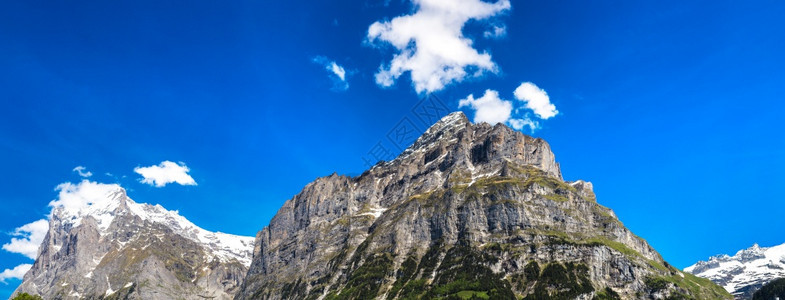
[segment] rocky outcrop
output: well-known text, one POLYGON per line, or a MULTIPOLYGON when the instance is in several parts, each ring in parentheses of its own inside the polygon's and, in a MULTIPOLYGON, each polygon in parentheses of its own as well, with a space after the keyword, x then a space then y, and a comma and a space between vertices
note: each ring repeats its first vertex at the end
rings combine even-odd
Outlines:
POLYGON ((543 140, 524 135, 503 125, 471 124, 462 113, 452 113, 436 123, 395 160, 378 164, 358 177, 334 175, 317 179, 284 204, 270 224, 257 234, 251 266, 236 299, 396 299, 449 297, 507 299, 526 298, 601 299, 666 298, 725 299, 731 296, 709 281, 686 274, 670 266, 644 241, 627 230, 611 211, 597 203, 590 183, 583 181, 565 182, 548 144, 543 140))
MULTIPOLYGON (((110 191, 83 208, 55 207, 49 220, 49 229, 33 267, 28 271, 16 292, 40 295, 47 299, 232 299, 248 269, 252 247, 252 238, 209 232, 195 226, 173 211, 166 210, 162 207, 136 203, 125 195, 125 191, 117 185, 110 191)), ((83 185, 110 186, 83 181, 83 185)))

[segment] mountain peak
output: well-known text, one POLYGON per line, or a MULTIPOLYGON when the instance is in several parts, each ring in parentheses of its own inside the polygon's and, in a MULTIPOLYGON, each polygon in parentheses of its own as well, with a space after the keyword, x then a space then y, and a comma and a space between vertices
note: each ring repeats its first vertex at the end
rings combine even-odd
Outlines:
POLYGON ((506 161, 511 161, 520 165, 528 165, 541 169, 550 175, 561 179, 561 172, 548 143, 541 139, 528 136, 501 123, 494 125, 486 123, 472 124, 463 112, 457 111, 447 115, 432 125, 394 160, 384 164, 393 164, 418 166, 422 167, 427 163, 440 165, 439 170, 444 172, 446 167, 467 168, 474 170, 492 168, 497 170, 506 161))
POLYGON ((443 117, 438 121, 431 126, 426 132, 433 132, 443 130, 446 128, 455 127, 464 127, 471 124, 471 123, 463 112, 459 111, 454 112, 450 113, 443 117))
POLYGON ((206 245, 212 249, 217 257, 226 260, 236 259, 246 265, 250 263, 251 255, 250 251, 253 237, 247 237, 208 231, 197 226, 183 217, 176 211, 170 211, 159 205, 152 205, 144 203, 138 203, 128 197, 125 189, 116 184, 105 184, 84 180, 77 184, 65 183, 58 186, 59 194, 59 199, 49 203, 53 208, 52 219, 57 221, 60 225, 75 228, 81 225, 84 218, 90 218, 95 220, 99 234, 103 236, 111 233, 110 226, 118 216, 138 217, 141 221, 164 225, 176 233, 182 236, 206 245))
POLYGON ((174 210, 170 211, 161 206, 135 202, 126 194, 126 190, 116 184, 105 184, 84 180, 78 183, 64 183, 58 186, 59 198, 50 202, 52 211, 49 221, 49 228, 35 262, 17 291, 42 295, 46 298, 73 298, 126 297, 140 286, 148 286, 144 289, 137 289, 139 295, 129 298, 209 298, 230 299, 250 264, 254 238, 208 231, 193 224, 174 210))
POLYGON ((709 279, 722 286, 729 292, 742 299, 750 298, 753 292, 773 278, 785 277, 785 244, 771 247, 761 247, 756 243, 750 247, 739 251, 735 255, 731 256, 724 254, 712 256, 706 261, 701 261, 684 269, 687 272, 709 279))
POLYGON ((585 181, 564 182, 547 141, 522 134, 502 124, 471 123, 462 112, 454 112, 436 122, 394 160, 377 164, 358 177, 333 176, 318 178, 283 205, 267 226, 257 234, 252 264, 236 299, 392 299, 488 296, 499 299, 536 298, 592 298, 603 293, 618 294, 620 298, 665 297, 686 294, 698 299, 728 299, 727 295, 718 286, 705 282, 698 282, 667 265, 649 245, 626 229, 611 210, 598 204, 590 183, 585 181), (539 274, 554 273, 583 277, 577 282, 549 286, 551 278, 538 278, 539 274), (565 284, 580 285, 584 291, 564 291, 565 284))

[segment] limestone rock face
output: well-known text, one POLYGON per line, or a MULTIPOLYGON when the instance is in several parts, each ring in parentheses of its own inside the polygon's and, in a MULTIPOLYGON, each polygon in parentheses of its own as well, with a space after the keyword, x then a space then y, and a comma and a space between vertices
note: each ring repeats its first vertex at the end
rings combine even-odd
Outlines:
POLYGON ((49 229, 33 267, 25 276, 16 293, 23 292, 40 295, 46 299, 232 299, 248 269, 252 250, 252 238, 209 232, 194 225, 173 211, 169 211, 160 206, 136 203, 125 195, 125 191, 119 187, 80 212, 64 207, 55 207, 50 218, 49 229))
POLYGON ((503 125, 471 124, 462 113, 452 113, 436 123, 396 159, 378 164, 358 177, 332 175, 316 179, 284 204, 270 224, 257 234, 251 266, 236 299, 424 299, 458 297, 465 299, 474 297, 497 299, 594 299, 664 299, 670 297, 690 299, 727 299, 731 296, 717 285, 672 268, 644 241, 626 229, 611 210, 598 204, 589 181, 565 182, 549 146, 544 140, 524 135, 503 125))

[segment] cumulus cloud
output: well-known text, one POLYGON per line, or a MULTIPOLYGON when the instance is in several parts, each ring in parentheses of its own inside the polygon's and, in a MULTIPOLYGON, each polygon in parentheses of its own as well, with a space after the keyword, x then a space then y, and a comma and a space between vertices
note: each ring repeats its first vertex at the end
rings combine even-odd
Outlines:
POLYGON ((11 242, 3 245, 2 249, 9 252, 22 254, 32 259, 36 259, 39 248, 45 237, 48 230, 48 221, 45 219, 41 219, 24 225, 15 229, 12 236, 11 242))
POLYGON ((497 91, 488 89, 482 97, 475 99, 473 94, 459 101, 459 108, 464 107, 468 107, 474 111, 474 123, 486 122, 490 124, 505 123, 517 130, 522 130, 527 127, 532 132, 540 128, 540 122, 553 117, 558 114, 556 107, 552 104, 546 92, 530 82, 523 82, 513 93, 515 97, 518 101, 514 102, 509 100, 502 99, 497 91), (535 117, 531 117, 530 113, 534 113, 535 117))
POLYGON ((515 99, 525 102, 525 107, 533 111, 540 119, 548 119, 557 115, 558 111, 555 106, 550 101, 548 94, 531 82, 523 82, 520 86, 515 89, 514 93, 515 99))
POLYGON ((6 269, 0 273, 0 282, 6 284, 6 279, 22 279, 24 275, 32 266, 32 264, 21 264, 11 269, 6 269))
POLYGON ((482 97, 475 99, 472 93, 467 98, 459 100, 459 107, 463 107, 468 106, 475 111, 474 118, 474 123, 486 122, 490 124, 503 123, 507 122, 510 118, 513 108, 511 102, 500 98, 497 91, 487 89, 482 97))
POLYGON ((481 53, 472 47, 473 41, 463 35, 463 27, 469 20, 487 20, 511 8, 510 0, 498 0, 492 3, 479 0, 412 0, 416 11, 410 15, 399 16, 389 21, 375 22, 368 28, 367 41, 372 44, 390 44, 396 50, 391 62, 381 66, 375 76, 376 83, 384 87, 390 87, 404 72, 409 72, 416 92, 432 92, 440 90, 450 83, 459 82, 468 77, 480 76, 487 72, 497 73, 498 68, 486 51, 481 53))
POLYGON ((79 175, 80 176, 85 178, 90 177, 93 175, 90 171, 87 171, 85 167, 81 166, 77 166, 71 171, 77 172, 79 175))
POLYGON ((144 178, 140 182, 158 187, 162 187, 170 183, 177 183, 181 185, 197 185, 196 181, 187 173, 191 170, 182 162, 180 164, 169 161, 164 161, 157 165, 146 167, 137 167, 133 170, 144 178))
POLYGON ((76 215, 80 211, 94 205, 101 205, 109 201, 108 195, 115 192, 123 190, 121 186, 117 184, 107 184, 89 181, 90 180, 83 180, 79 183, 75 184, 68 182, 60 184, 54 189, 58 192, 58 199, 54 200, 49 203, 49 207, 56 208, 61 207, 67 211, 72 212, 71 214, 76 215))
POLYGON ((344 67, 341 66, 334 61, 327 58, 323 56, 317 56, 312 59, 313 62, 322 66, 330 73, 330 77, 333 82, 333 90, 341 91, 346 90, 350 87, 347 80, 347 73, 344 67))

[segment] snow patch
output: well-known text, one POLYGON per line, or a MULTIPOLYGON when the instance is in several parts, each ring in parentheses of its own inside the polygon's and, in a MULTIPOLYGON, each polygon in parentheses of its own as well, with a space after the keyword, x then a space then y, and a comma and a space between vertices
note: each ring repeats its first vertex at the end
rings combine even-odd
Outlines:
POLYGON ((359 216, 366 215, 370 215, 374 217, 375 219, 380 217, 387 209, 388 208, 380 208, 376 207, 370 209, 370 212, 368 212, 362 213, 357 215, 359 216))
POLYGON ((472 178, 470 184, 469 182, 469 186, 471 186, 479 179, 496 176, 497 175, 497 171, 493 171, 489 172, 480 174, 476 174, 476 176, 472 171, 472 178))
POLYGON ((114 293, 115 291, 112 290, 110 281, 109 280, 107 275, 106 278, 106 279, 108 287, 106 291, 105 296, 108 296, 114 293))

